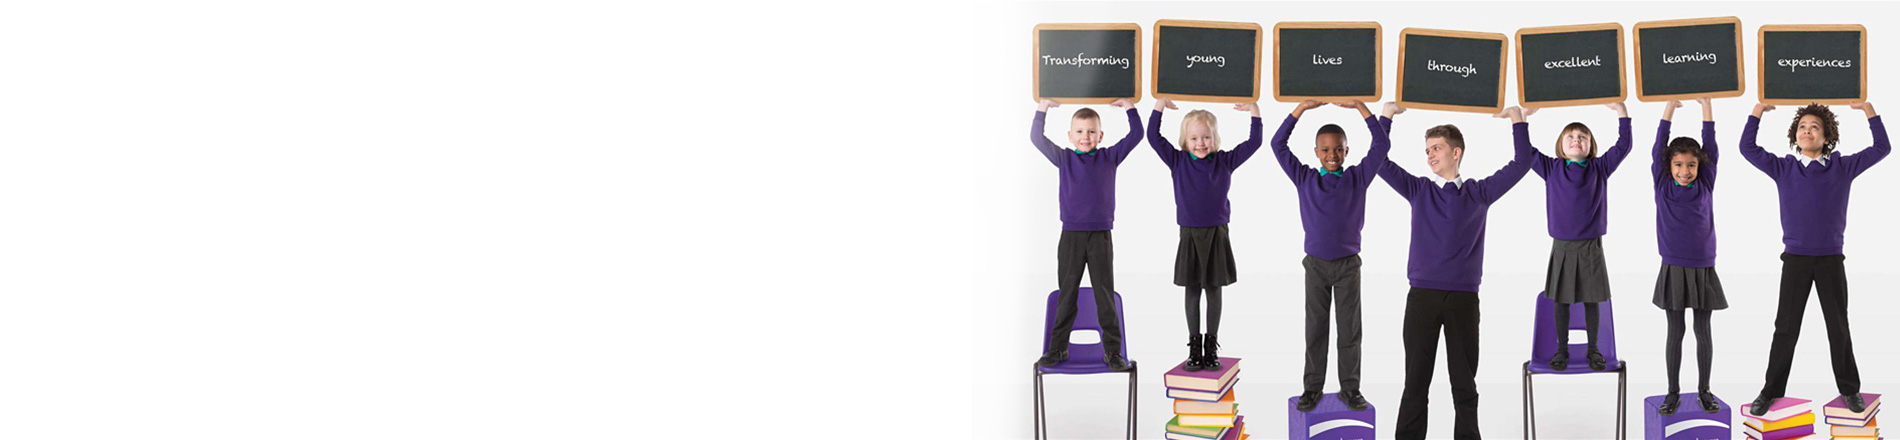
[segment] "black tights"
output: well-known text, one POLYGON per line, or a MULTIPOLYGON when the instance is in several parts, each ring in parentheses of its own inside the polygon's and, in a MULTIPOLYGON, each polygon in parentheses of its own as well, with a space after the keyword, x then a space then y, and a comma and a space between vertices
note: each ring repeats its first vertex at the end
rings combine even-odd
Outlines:
MULTIPOLYGON (((1569 304, 1560 304, 1556 304, 1554 319, 1559 351, 1567 350, 1569 335, 1570 309, 1569 304)), ((1584 307, 1588 350, 1592 352, 1597 352, 1599 313, 1599 303, 1583 303, 1584 307)))
MULTIPOLYGON (((1682 348, 1685 329, 1685 310, 1672 310, 1667 312, 1666 366, 1668 379, 1668 395, 1680 394, 1678 375, 1682 360, 1682 348)), ((1708 392, 1713 351, 1711 335, 1711 326, 1712 310, 1694 309, 1695 321, 1694 331, 1697 342, 1697 357, 1699 378, 1698 385, 1698 392, 1708 392)))
POLYGON ((1205 290, 1207 301, 1207 335, 1217 335, 1219 327, 1222 305, 1221 287, 1215 286, 1203 288, 1199 286, 1186 286, 1185 291, 1186 315, 1191 336, 1201 334, 1201 303, 1202 291, 1205 290))

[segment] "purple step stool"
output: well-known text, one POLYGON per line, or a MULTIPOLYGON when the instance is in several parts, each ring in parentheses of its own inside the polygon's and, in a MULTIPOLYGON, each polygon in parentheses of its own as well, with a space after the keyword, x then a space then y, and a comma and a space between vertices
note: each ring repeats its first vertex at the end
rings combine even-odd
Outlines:
POLYGON ((1679 394, 1681 404, 1675 414, 1668 416, 1659 415, 1657 411, 1665 395, 1650 396, 1645 399, 1645 422, 1644 435, 1646 440, 1727 440, 1733 438, 1732 420, 1732 412, 1727 403, 1718 397, 1714 398, 1720 408, 1718 412, 1713 414, 1703 412, 1697 401, 1697 393, 1690 392, 1679 394))
POLYGON ((1369 403, 1365 411, 1353 411, 1338 399, 1338 395, 1329 393, 1322 396, 1318 405, 1310 412, 1301 412, 1296 409, 1298 396, 1290 397, 1287 402, 1289 439, 1296 440, 1371 440, 1375 438, 1376 408, 1369 403))

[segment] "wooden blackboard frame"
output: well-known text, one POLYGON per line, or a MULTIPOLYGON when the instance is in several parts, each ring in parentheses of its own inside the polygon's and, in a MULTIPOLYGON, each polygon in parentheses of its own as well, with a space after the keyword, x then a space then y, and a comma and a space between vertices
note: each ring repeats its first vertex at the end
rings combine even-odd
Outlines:
MULTIPOLYGON (((1041 23, 1032 28, 1032 100, 1039 103, 1043 98, 1040 88, 1041 53, 1040 37, 1043 30, 1131 30, 1135 32, 1135 52, 1130 61, 1136 65, 1130 67, 1139 74, 1141 70, 1139 66, 1139 49, 1143 41, 1141 27, 1135 23, 1041 23)), ((1143 81, 1136 77, 1133 96, 1123 97, 1073 98, 1048 98, 1060 104, 1107 104, 1119 99, 1128 98, 1134 101, 1140 101, 1143 81)))
POLYGON ((1690 100, 1703 97, 1716 98, 1730 98, 1742 96, 1746 90, 1743 56, 1742 24, 1737 16, 1649 21, 1637 22, 1631 29, 1632 39, 1636 56, 1632 62, 1635 72, 1637 99, 1642 102, 1661 102, 1683 100, 1690 100), (1732 24, 1734 29, 1736 67, 1735 71, 1737 90, 1709 93, 1662 94, 1650 95, 1642 93, 1640 85, 1643 83, 1644 73, 1642 65, 1642 30, 1656 28, 1683 27, 1707 25, 1714 24, 1732 24))
POLYGON ((1547 108, 1605 104, 1617 102, 1625 102, 1628 98, 1629 82, 1627 65, 1629 60, 1625 44, 1624 29, 1620 23, 1587 24, 1523 28, 1517 31, 1513 39, 1516 44, 1516 75, 1519 103, 1525 108, 1547 108), (1612 30, 1616 31, 1618 62, 1618 94, 1614 97, 1591 98, 1533 102, 1526 101, 1526 84, 1524 80, 1524 51, 1523 37, 1527 35, 1612 30))
POLYGON ((1260 93, 1261 54, 1265 31, 1258 23, 1190 20, 1160 19, 1155 22, 1152 41, 1150 41, 1151 55, 1149 66, 1149 89, 1153 97, 1185 101, 1228 103, 1247 103, 1258 102, 1260 93), (1255 34, 1252 95, 1247 97, 1161 93, 1158 88, 1158 74, 1161 27, 1164 26, 1252 30, 1255 34))
POLYGON ((1757 95, 1761 102, 1774 105, 1804 105, 1812 103, 1826 105, 1843 105, 1865 101, 1870 87, 1868 81, 1867 32, 1865 26, 1856 24, 1828 24, 1826 25, 1763 25, 1758 30, 1757 41, 1757 95), (1769 32, 1808 31, 1857 31, 1860 35, 1860 57, 1859 61, 1860 85, 1858 98, 1809 99, 1770 99, 1766 97, 1766 66, 1768 62, 1765 56, 1765 34, 1769 32))
POLYGON ((1511 50, 1510 37, 1500 33, 1413 28, 1406 28, 1401 31, 1399 43, 1399 61, 1396 70, 1398 74, 1395 100, 1407 108, 1483 113, 1497 113, 1504 108, 1505 94, 1504 85, 1507 75, 1499 73, 1496 89, 1497 103, 1491 107, 1483 107, 1441 104, 1406 101, 1403 96, 1405 76, 1406 47, 1407 37, 1411 35, 1419 35, 1458 38, 1495 40, 1500 42, 1499 63, 1500 68, 1509 68, 1507 56, 1511 50))
POLYGON ((1383 27, 1377 22, 1278 22, 1273 28, 1273 51, 1271 57, 1274 71, 1272 98, 1278 102, 1300 102, 1308 99, 1324 102, 1351 100, 1358 100, 1364 102, 1377 102, 1383 97, 1383 27), (1280 53, 1280 29, 1372 29, 1375 35, 1374 88, 1372 95, 1342 96, 1296 96, 1290 99, 1282 95, 1281 87, 1280 53))

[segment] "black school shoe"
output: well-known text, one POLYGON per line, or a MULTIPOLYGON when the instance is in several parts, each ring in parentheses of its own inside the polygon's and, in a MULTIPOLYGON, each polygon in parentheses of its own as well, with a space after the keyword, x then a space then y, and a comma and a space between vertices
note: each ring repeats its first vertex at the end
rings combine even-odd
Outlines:
POLYGON ((1564 371, 1567 367, 1568 354, 1566 349, 1560 348, 1551 359, 1549 365, 1553 370, 1564 371))
POLYGON ((1705 391, 1698 392, 1698 400, 1703 412, 1711 414, 1719 413, 1720 408, 1712 395, 1705 391))
POLYGON ((1843 396, 1843 402, 1850 411, 1857 413, 1863 412, 1866 408, 1866 404, 1860 394, 1858 393, 1850 396, 1843 396))
POLYGON ((1120 354, 1109 354, 1105 356, 1104 361, 1111 371, 1122 372, 1129 371, 1133 366, 1125 360, 1120 354))
POLYGON ((1748 413, 1757 417, 1761 417, 1766 415, 1769 409, 1777 398, 1771 397, 1764 395, 1760 395, 1751 403, 1751 407, 1748 413))
POLYGON ((1220 370, 1222 367, 1217 354, 1218 345, 1216 336, 1210 333, 1205 335, 1202 350, 1202 365, 1205 370, 1220 370))
POLYGON ((1357 390, 1343 390, 1336 396, 1353 411, 1363 411, 1369 408, 1369 404, 1362 394, 1357 390))
POLYGON ((1657 411, 1659 415, 1667 416, 1675 414, 1677 412, 1680 402, 1679 394, 1675 393, 1669 393, 1662 402, 1657 411))
POLYGON ((1068 354, 1066 350, 1056 350, 1043 354, 1036 363, 1039 367, 1050 367, 1068 359, 1068 354))
POLYGON ((1200 371, 1205 369, 1200 354, 1202 350, 1203 342, 1202 336, 1198 334, 1191 334, 1189 344, 1189 353, 1188 358, 1183 367, 1187 371, 1200 371))
POLYGON ((1318 391, 1305 391, 1298 397, 1295 409, 1300 412, 1309 412, 1316 408, 1319 401, 1324 395, 1318 391))
POLYGON ((1601 371, 1607 369, 1607 360, 1599 352, 1592 350, 1588 352, 1586 357, 1590 368, 1596 371, 1601 371))

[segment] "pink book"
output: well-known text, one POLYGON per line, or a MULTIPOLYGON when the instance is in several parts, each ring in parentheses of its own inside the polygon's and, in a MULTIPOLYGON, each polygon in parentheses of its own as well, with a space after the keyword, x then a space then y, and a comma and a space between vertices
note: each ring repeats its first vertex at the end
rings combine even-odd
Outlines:
POLYGON ((1221 357, 1222 368, 1218 370, 1186 371, 1185 366, 1185 361, 1166 373, 1164 377, 1164 382, 1167 388, 1199 391, 1216 392, 1221 391, 1235 376, 1239 372, 1238 364, 1242 359, 1221 357))
POLYGON ((1228 430, 1226 434, 1219 440, 1238 440, 1244 428, 1244 415, 1236 418, 1235 422, 1232 428, 1228 430))
POLYGON ((1866 405, 1863 412, 1857 413, 1850 411, 1845 404, 1842 397, 1838 396, 1823 407, 1823 415, 1828 417, 1864 420, 1869 418, 1868 416, 1878 410, 1880 403, 1880 394, 1870 393, 1861 393, 1860 395, 1866 405))
MULTIPOLYGON (((1775 422, 1807 412, 1806 405, 1812 402, 1803 398, 1783 397, 1776 400, 1765 415, 1760 417, 1752 415, 1752 403, 1742 405, 1740 409, 1742 415, 1747 418, 1759 420, 1765 422, 1775 422)), ((1763 440, 1780 440, 1778 439, 1759 439, 1763 440)))

